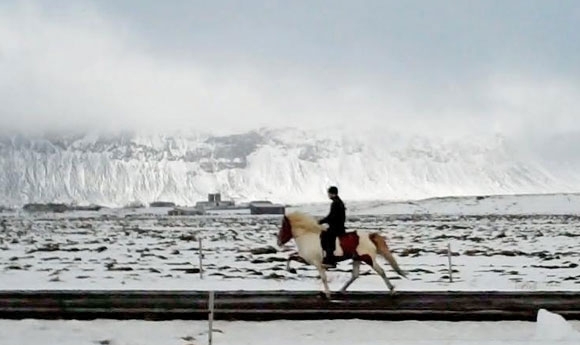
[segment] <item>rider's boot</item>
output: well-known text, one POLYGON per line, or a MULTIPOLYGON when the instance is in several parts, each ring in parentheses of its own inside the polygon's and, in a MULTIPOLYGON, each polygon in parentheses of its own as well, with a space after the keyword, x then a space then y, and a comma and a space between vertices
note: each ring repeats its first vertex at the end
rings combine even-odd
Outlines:
POLYGON ((333 251, 328 251, 327 250, 326 255, 323 259, 323 265, 327 268, 336 268, 336 258, 332 252, 333 251))

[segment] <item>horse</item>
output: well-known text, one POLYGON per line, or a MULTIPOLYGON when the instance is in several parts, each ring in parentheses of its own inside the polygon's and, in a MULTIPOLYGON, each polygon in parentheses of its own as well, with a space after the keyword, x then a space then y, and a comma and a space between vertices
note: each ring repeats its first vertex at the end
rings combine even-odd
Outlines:
MULTIPOLYGON (((353 265, 351 277, 339 291, 344 292, 359 276, 362 261, 372 267, 383 279, 391 293, 394 294, 394 287, 379 264, 376 259, 378 254, 384 257, 395 271, 402 277, 407 278, 406 273, 402 271, 389 249, 384 237, 379 232, 351 231, 337 237, 334 255, 338 261, 352 260, 353 265)), ((305 262, 317 268, 324 286, 324 294, 329 299, 331 295, 326 274, 326 268, 323 262, 323 250, 320 237, 322 231, 327 231, 311 216, 301 212, 293 212, 283 216, 282 224, 277 236, 277 243, 279 247, 294 239, 298 249, 298 254, 291 255, 288 260, 288 267, 291 260, 305 262)))

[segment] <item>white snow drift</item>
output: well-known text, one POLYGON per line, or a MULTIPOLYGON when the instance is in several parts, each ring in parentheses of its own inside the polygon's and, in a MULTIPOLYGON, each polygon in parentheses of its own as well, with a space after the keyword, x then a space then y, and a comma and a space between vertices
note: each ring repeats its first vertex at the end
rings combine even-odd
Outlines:
MULTIPOLYGON (((578 345, 580 322, 568 322, 559 316, 545 311, 540 311, 537 322, 423 322, 411 321, 395 322, 352 320, 247 322, 225 322, 219 321, 214 323, 214 344, 259 345, 276 343, 287 344, 321 345, 330 343, 336 345, 364 344, 368 345, 389 344, 470 345, 474 344, 489 345, 505 345, 518 344, 543 345, 547 344, 570 345, 578 345)), ((0 320, 0 343, 14 345, 44 344, 49 345, 89 345, 100 344, 123 345, 187 345, 207 343, 207 322, 175 321, 154 322, 146 321, 97 320, 93 321, 0 320)))

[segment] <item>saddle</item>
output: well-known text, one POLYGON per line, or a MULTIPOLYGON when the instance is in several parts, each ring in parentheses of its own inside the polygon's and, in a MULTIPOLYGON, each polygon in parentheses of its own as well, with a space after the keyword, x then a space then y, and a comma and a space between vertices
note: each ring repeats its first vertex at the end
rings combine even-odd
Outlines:
POLYGON ((359 237, 356 231, 349 231, 339 235, 333 235, 325 232, 321 233, 320 237, 321 245, 322 249, 326 252, 332 251, 336 251, 336 239, 338 239, 338 243, 343 254, 343 255, 336 259, 344 259, 351 258, 354 253, 355 255, 359 242, 359 237))

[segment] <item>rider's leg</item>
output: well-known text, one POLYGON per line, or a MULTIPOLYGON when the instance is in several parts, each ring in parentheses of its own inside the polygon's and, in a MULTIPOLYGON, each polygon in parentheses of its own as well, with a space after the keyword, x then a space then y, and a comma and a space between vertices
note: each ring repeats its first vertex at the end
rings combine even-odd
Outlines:
POLYGON ((332 229, 329 229, 326 235, 326 246, 325 244, 327 254, 324 259, 324 263, 328 265, 335 266, 336 264, 336 258, 334 255, 334 253, 336 245, 336 240, 337 236, 332 231, 332 229))

